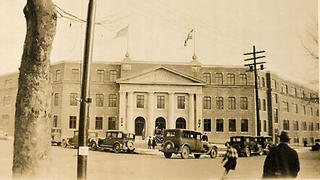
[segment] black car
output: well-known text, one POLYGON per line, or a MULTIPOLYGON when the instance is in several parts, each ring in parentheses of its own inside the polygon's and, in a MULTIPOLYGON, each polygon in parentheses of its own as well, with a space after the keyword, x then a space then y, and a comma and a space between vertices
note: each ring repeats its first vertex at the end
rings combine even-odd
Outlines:
POLYGON ((250 154, 256 153, 260 155, 264 154, 263 153, 263 150, 261 145, 255 141, 255 138, 251 136, 231 136, 230 139, 230 145, 232 145, 237 151, 239 155, 240 156, 244 156, 248 157, 252 155, 250 154))

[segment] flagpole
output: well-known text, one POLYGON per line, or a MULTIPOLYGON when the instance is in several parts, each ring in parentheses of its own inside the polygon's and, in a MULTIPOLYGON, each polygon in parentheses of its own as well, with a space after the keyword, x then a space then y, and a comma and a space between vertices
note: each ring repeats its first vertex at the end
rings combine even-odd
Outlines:
POLYGON ((194 56, 195 54, 195 49, 196 43, 195 45, 196 40, 195 42, 196 36, 196 31, 194 27, 194 56))
POLYGON ((127 40, 127 48, 126 57, 129 57, 129 25, 128 23, 128 27, 127 40))

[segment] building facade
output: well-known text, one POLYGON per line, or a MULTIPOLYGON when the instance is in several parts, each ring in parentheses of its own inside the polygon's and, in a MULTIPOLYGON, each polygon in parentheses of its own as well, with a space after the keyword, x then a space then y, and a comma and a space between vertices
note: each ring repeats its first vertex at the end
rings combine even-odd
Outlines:
MULTIPOLYGON (((183 128, 207 133, 210 141, 221 143, 228 141, 229 137, 235 135, 256 135, 257 131, 256 109, 254 92, 254 77, 252 72, 248 72, 246 67, 236 66, 217 66, 203 65, 196 61, 185 63, 163 63, 134 61, 126 59, 120 62, 110 63, 92 63, 91 68, 90 95, 93 100, 89 107, 89 131, 97 131, 102 137, 106 130, 116 129, 133 132, 138 136, 153 136, 156 127, 161 129, 172 128, 183 128)), ((275 74, 268 72, 260 71, 258 76, 260 124, 261 135, 267 135, 275 137, 282 130, 286 130, 292 138, 291 143, 302 145, 304 140, 312 144, 315 138, 319 138, 319 104, 311 99, 318 98, 318 92, 310 90, 297 84, 282 79, 275 74)), ((61 128, 62 137, 72 136, 74 131, 78 129, 79 113, 79 105, 81 74, 81 64, 73 62, 61 62, 51 65, 52 97, 52 127, 61 128)), ((17 91, 18 73, 0 76, 1 89, 0 96, 3 105, 0 109, 1 118, 0 126, 11 134, 13 133, 15 99, 17 91)))

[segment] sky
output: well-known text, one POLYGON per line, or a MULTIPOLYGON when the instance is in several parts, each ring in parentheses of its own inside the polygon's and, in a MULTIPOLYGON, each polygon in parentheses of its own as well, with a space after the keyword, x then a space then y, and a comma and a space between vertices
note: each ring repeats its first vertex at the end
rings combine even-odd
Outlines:
MULTIPOLYGON (((206 65, 244 65, 244 53, 252 51, 252 46, 255 45, 257 50, 265 50, 266 70, 273 72, 286 79, 306 86, 313 89, 318 88, 318 61, 313 59, 302 46, 304 45, 314 50, 318 50, 317 45, 312 42, 311 34, 318 35, 318 5, 316 0, 303 1, 299 0, 270 0, 266 1, 258 0, 97 0, 96 22, 94 38, 93 62, 108 62, 121 61, 124 57, 127 47, 132 60, 144 61, 191 62, 194 48, 199 62, 206 65), (190 29, 195 29, 195 42, 190 40, 185 48, 184 42, 190 29), (128 36, 124 37, 114 38, 117 32, 129 24, 128 36)), ((26 28, 23 10, 26 0, 12 0, 8 1, 2 0, 0 4, 0 18, 4 25, 0 27, 0 57, 3 63, 0 67, 0 75, 12 72, 17 72, 20 65, 26 28)), ((81 62, 83 57, 84 37, 86 24, 59 16, 51 57, 51 62, 57 62, 66 60, 71 61, 81 62)), ((55 4, 64 10, 82 19, 86 20, 88 0, 54 0, 55 4)))

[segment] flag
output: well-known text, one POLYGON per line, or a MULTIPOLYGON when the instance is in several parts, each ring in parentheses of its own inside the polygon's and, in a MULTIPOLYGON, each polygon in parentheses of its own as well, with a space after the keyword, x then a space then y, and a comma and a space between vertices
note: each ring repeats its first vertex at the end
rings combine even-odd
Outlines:
POLYGON ((193 28, 188 34, 188 35, 185 41, 184 42, 184 46, 186 46, 188 41, 188 40, 194 38, 192 37, 193 35, 193 28))
POLYGON ((114 38, 123 37, 121 36, 126 36, 128 33, 128 26, 127 26, 123 28, 118 31, 114 37, 114 38))

